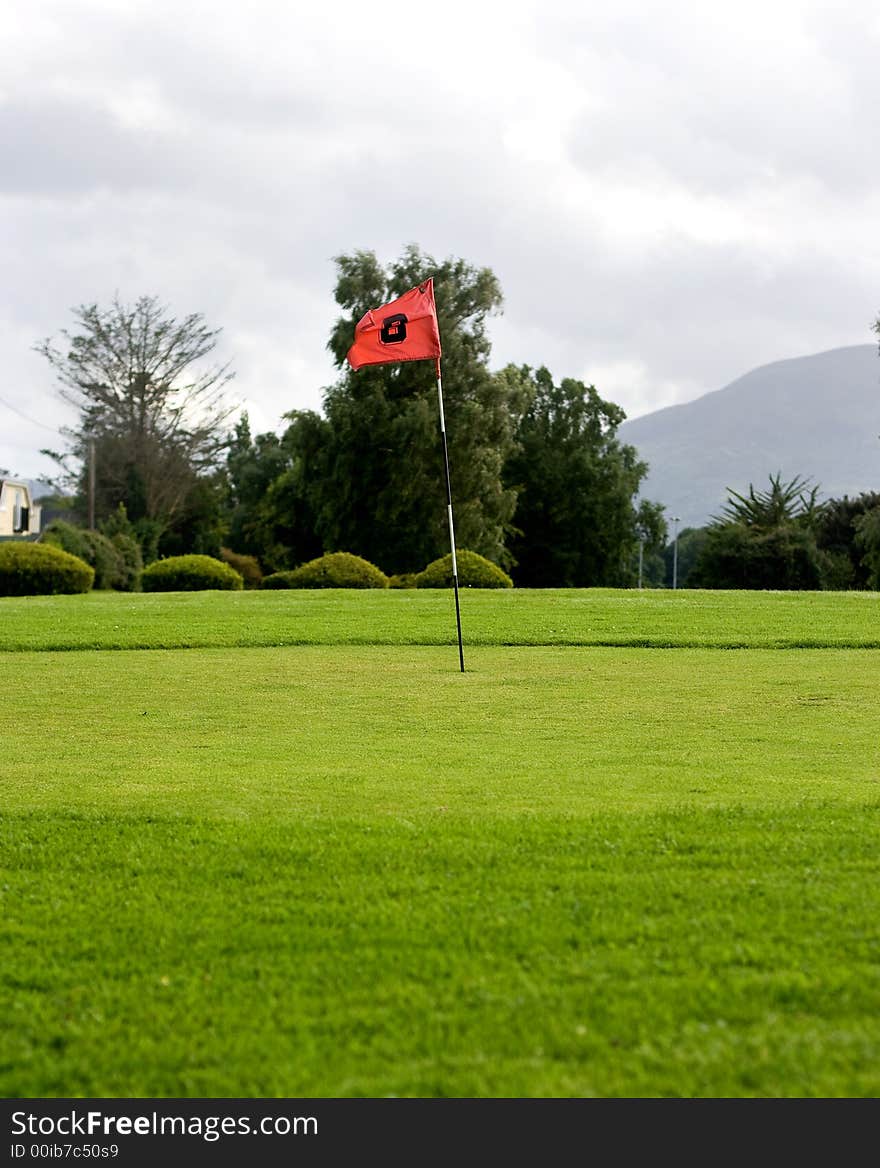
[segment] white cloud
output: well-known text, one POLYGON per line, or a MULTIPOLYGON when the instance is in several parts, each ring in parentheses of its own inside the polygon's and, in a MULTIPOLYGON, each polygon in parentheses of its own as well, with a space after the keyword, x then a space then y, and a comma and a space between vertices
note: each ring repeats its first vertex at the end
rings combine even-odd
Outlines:
MULTIPOLYGON (((880 308, 877 285, 880 160, 873 148, 880 22, 871 3, 780 0, 775 4, 615 3, 455 3, 397 11, 335 1, 312 9, 273 0, 172 3, 168 0, 36 0, 0 17, 0 243, 7 258, 0 318, 6 380, 1 396, 38 420, 56 417, 49 372, 29 346, 70 323, 71 305, 156 293, 177 313, 200 311, 223 332, 223 353, 238 369, 232 392, 250 411, 256 428, 276 428, 289 408, 319 408, 321 390, 336 374, 324 345, 335 315, 333 255, 368 247, 390 261, 412 240, 439 257, 458 255, 496 270, 505 294, 505 315, 493 322, 494 363, 546 364, 556 376, 581 376, 633 415, 716 388, 765 361, 873 339, 869 327, 880 308)), ((0 405, 0 464, 41 474, 37 446, 52 443, 0 405)))

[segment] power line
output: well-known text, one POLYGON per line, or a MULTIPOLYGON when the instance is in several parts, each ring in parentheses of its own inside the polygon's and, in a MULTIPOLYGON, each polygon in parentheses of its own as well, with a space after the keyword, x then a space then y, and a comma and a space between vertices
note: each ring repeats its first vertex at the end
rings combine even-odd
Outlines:
POLYGON ((58 434, 58 428, 51 427, 28 416, 16 407, 1 397, 0 398, 0 405, 4 406, 32 425, 42 428, 54 434, 58 434))

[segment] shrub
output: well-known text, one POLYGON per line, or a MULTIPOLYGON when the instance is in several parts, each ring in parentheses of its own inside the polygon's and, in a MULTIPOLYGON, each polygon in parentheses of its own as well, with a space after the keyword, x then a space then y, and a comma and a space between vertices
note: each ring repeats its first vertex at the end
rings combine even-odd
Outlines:
POLYGON ((128 517, 127 510, 124 503, 120 502, 115 511, 109 514, 100 524, 100 532, 111 539, 117 534, 121 533, 131 537, 135 537, 135 529, 128 517))
POLYGON ((689 586, 714 589, 793 590, 821 590, 826 556, 818 550, 812 531, 790 524, 765 530, 740 523, 725 523, 711 526, 692 573, 688 579, 689 586))
POLYGON ((396 588, 407 589, 417 587, 416 581, 418 573, 406 573, 396 574, 389 577, 389 588, 396 588))
POLYGON ((195 554, 171 557, 155 561, 143 570, 141 580, 143 591, 150 592, 217 590, 241 590, 243 586, 242 576, 227 564, 208 556, 195 554))
POLYGON ((290 571, 275 573, 263 579, 261 588, 388 588, 388 577, 379 568, 358 556, 348 553, 337 552, 325 554, 290 571))
MULTIPOLYGON (((90 564, 95 573, 93 586, 95 590, 117 589, 130 591, 134 588, 139 566, 132 573, 129 563, 133 555, 131 549, 120 546, 116 540, 99 531, 79 528, 65 521, 56 519, 45 527, 42 537, 42 542, 56 546, 90 564)), ((137 553, 138 561, 140 556, 139 547, 137 553)))
POLYGON ((221 559, 228 564, 242 576, 245 588, 259 588, 263 576, 257 557, 237 553, 226 547, 220 546, 221 559))
MULTIPOLYGON (((512 588, 513 584, 511 578, 496 565, 481 555, 470 551, 456 548, 459 585, 463 587, 480 588, 512 588)), ((451 553, 434 561, 416 576, 416 588, 445 588, 453 586, 452 565, 451 553)))
POLYGON ((123 591, 137 591, 140 587, 140 579, 143 566, 143 561, 140 546, 134 537, 123 532, 119 532, 109 537, 119 556, 119 571, 112 584, 115 589, 123 591))
POLYGON ((92 588, 103 590, 115 588, 123 576, 124 566, 119 551, 110 539, 97 531, 87 530, 82 532, 88 547, 88 555, 84 558, 95 569, 95 580, 92 588))
POLYGON ((86 593, 91 588, 94 578, 94 569, 83 560, 52 544, 11 542, 0 544, 0 596, 15 596, 86 593))
POLYGON ((288 589, 297 586, 289 581, 292 574, 291 570, 271 573, 263 577, 259 586, 260 589, 288 589))
POLYGON ((41 542, 45 544, 51 544, 89 563, 90 548, 84 530, 64 520, 55 519, 44 527, 41 537, 41 542))

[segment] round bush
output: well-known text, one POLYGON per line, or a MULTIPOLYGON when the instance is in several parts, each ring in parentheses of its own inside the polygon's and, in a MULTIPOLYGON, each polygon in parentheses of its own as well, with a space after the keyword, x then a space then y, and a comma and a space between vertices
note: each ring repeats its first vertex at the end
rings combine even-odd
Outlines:
POLYGON ((241 590, 243 586, 242 576, 228 565, 210 556, 194 554, 170 557, 155 561, 143 570, 140 583, 144 592, 153 592, 216 590, 241 590))
MULTIPOLYGON (((480 588, 513 588, 512 579, 496 565, 477 553, 456 548, 459 585, 463 587, 480 588)), ((434 561, 416 576, 415 586, 419 588, 445 588, 453 586, 452 565, 451 553, 434 561)))
POLYGON ((261 588, 388 588, 388 577, 379 568, 358 556, 348 553, 337 552, 325 554, 290 571, 275 573, 263 578, 261 588))
POLYGON ((86 593, 92 586, 95 574, 93 568, 83 560, 56 546, 39 543, 4 542, 0 546, 0 596, 15 596, 86 593))

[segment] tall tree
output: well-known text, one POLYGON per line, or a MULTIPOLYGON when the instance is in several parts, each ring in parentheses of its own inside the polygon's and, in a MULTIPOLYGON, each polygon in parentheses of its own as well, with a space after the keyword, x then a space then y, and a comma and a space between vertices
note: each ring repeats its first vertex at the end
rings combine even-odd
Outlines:
POLYGON ((668 531, 668 526, 664 515, 665 505, 643 499, 638 504, 635 516, 635 534, 641 548, 642 574, 642 586, 663 586, 665 570, 664 555, 668 531))
POLYGON ((204 365, 216 347, 220 330, 210 330, 199 313, 175 319, 155 296, 142 296, 130 306, 116 298, 107 308, 92 303, 73 309, 77 327, 61 330, 62 347, 49 338, 35 347, 51 364, 59 384, 59 394, 79 411, 79 423, 63 432, 71 445, 65 454, 52 454, 78 482, 81 499, 89 492, 89 464, 94 456, 94 505, 96 523, 123 503, 133 522, 144 521, 156 536, 177 520, 181 520, 194 500, 204 504, 204 493, 197 489, 198 478, 218 468, 225 439, 224 424, 233 408, 222 401, 224 388, 233 375, 227 365, 204 365), (80 464, 80 472, 70 470, 70 459, 80 464))
POLYGON ((247 414, 241 418, 230 440, 227 469, 232 508, 228 539, 230 546, 236 551, 258 557, 265 572, 272 572, 290 568, 321 554, 323 547, 315 531, 313 499, 320 491, 320 482, 325 472, 322 461, 327 423, 312 411, 294 411, 285 415, 288 425, 283 435, 268 433, 251 437, 247 414))
POLYGON ((601 398, 595 388, 568 377, 556 385, 548 369, 507 366, 500 379, 519 388, 520 396, 530 401, 516 432, 518 447, 507 459, 504 482, 520 493, 514 519, 518 532, 510 545, 516 563, 512 571, 515 582, 528 587, 617 586, 635 583, 639 519, 652 542, 662 546, 665 525, 656 506, 637 512, 633 500, 648 469, 633 447, 619 442, 615 432, 626 416, 620 407, 601 398))
MULTIPOLYGON (((448 550, 445 485, 434 367, 429 361, 345 370, 323 398, 327 427, 321 459, 324 470, 314 508, 318 533, 326 549, 353 551, 392 573, 418 570, 448 550)), ((341 368, 359 319, 370 309, 387 302, 432 276, 443 352, 443 386, 457 543, 505 566, 517 491, 502 482, 502 466, 514 447, 514 431, 524 403, 520 388, 492 375, 487 365, 491 347, 486 332, 487 317, 501 308, 501 292, 493 272, 454 258, 439 262, 411 244, 397 261, 383 267, 370 250, 337 257, 336 301, 344 311, 333 328, 328 347, 341 368)))

